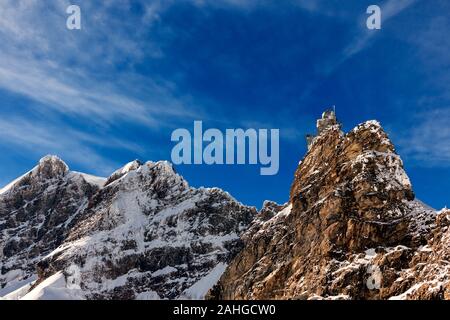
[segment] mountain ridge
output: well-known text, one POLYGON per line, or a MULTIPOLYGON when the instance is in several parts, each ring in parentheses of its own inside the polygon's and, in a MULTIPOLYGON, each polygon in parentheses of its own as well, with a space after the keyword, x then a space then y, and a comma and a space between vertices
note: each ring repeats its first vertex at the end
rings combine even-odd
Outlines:
POLYGON ((285 205, 266 200, 260 212, 239 202, 228 193, 218 188, 192 188, 168 161, 132 161, 105 178, 72 171, 58 156, 46 156, 31 170, 0 190, 0 297, 8 299, 315 299, 448 299, 450 289, 447 266, 441 262, 450 260, 449 233, 450 212, 445 209, 437 212, 416 199, 402 162, 389 138, 377 121, 366 121, 345 134, 333 114, 328 112, 318 122, 318 135, 308 137, 308 152, 298 165, 291 188, 289 200, 285 205))
MULTIPOLYGON (((174 169, 168 161, 148 162, 133 161, 104 179, 78 173, 71 172, 62 160, 51 155, 43 158, 35 168, 8 186, 8 190, 0 196, 0 218, 27 207, 29 202, 23 202, 20 192, 24 192, 37 203, 45 203, 34 210, 51 211, 57 198, 58 186, 67 185, 70 190, 74 189, 73 184, 77 184, 80 199, 76 211, 66 217, 64 224, 68 228, 52 228, 52 236, 59 240, 49 247, 42 244, 30 260, 28 245, 37 239, 34 234, 29 234, 29 229, 38 228, 41 221, 30 227, 27 221, 15 221, 17 225, 0 224, 2 252, 1 261, 2 274, 1 278, 4 295, 25 299, 54 297, 54 285, 62 298, 129 299, 150 297, 155 298, 172 298, 181 297, 202 298, 211 285, 205 286, 205 282, 216 281, 239 246, 239 236, 256 212, 255 208, 243 206, 227 193, 217 188, 192 188, 174 169), (77 279, 71 288, 61 288, 62 284, 68 282, 74 271, 77 279), (33 283, 25 282, 25 291, 12 285, 13 281, 22 284, 28 279, 33 283), (165 285, 163 280, 172 281, 172 285, 165 285), (93 191, 86 196, 81 190, 93 191), (25 230, 18 233, 17 228, 25 230), (9 285, 9 292, 4 288, 9 285), (188 290, 192 286, 197 289, 188 290)), ((58 213, 48 215, 41 213, 43 222, 54 218, 58 213)), ((68 202, 76 196, 72 194, 57 201, 68 202)))

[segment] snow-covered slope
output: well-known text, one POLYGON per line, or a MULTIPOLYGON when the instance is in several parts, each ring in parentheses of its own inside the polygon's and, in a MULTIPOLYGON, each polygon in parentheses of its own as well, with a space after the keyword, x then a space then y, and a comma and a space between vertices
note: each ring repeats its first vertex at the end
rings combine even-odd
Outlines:
MULTIPOLYGON (((90 299, 167 299, 184 298, 201 299, 220 277, 227 264, 240 248, 240 236, 252 219, 256 211, 239 203, 221 189, 191 188, 185 180, 174 171, 171 164, 163 161, 142 163, 136 160, 113 173, 106 181, 79 173, 70 172, 59 159, 47 158, 40 161, 51 166, 58 174, 52 174, 44 179, 34 179, 28 198, 50 199, 38 208, 30 207, 30 200, 20 205, 29 209, 35 215, 39 213, 39 209, 59 213, 57 224, 44 230, 53 230, 45 248, 36 250, 37 254, 30 260, 28 255, 33 237, 29 235, 31 229, 44 227, 41 220, 26 219, 21 227, 22 233, 14 228, 5 229, 0 244, 7 249, 8 257, 2 257, 2 266, 11 269, 2 276, 5 289, 9 286, 14 293, 6 298, 43 299, 85 298, 90 299), (38 279, 28 293, 30 286, 21 289, 12 283, 34 275, 37 266, 38 279), (60 200, 51 198, 52 192, 58 195, 70 192, 60 200), (66 210, 73 208, 68 212, 58 212, 62 204, 66 210), (23 251, 15 251, 15 247, 20 247, 23 251)), ((10 198, 0 198, 2 203, 13 199, 17 201, 17 193, 26 183, 22 181, 13 185, 8 193, 10 198)), ((16 211, 17 207, 7 206, 2 212, 5 217, 16 211)))
POLYGON ((84 175, 70 171, 65 163, 56 156, 47 156, 40 160, 39 164, 31 170, 2 189, 0 197, 0 287, 5 294, 17 285, 35 275, 35 269, 36 263, 62 243, 71 227, 75 224, 83 207, 87 205, 89 197, 99 189, 97 185, 101 178, 96 178, 96 183, 85 179, 84 175))

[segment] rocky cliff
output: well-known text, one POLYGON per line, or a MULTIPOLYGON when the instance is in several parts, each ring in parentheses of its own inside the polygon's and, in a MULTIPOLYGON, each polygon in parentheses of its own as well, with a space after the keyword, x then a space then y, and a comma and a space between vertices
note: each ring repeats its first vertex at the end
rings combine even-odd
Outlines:
POLYGON ((267 203, 244 235, 245 246, 228 267, 218 284, 209 293, 210 299, 387 299, 391 298, 416 299, 449 298, 450 289, 448 225, 449 211, 443 211, 438 214, 414 198, 414 193, 401 161, 387 135, 377 121, 369 121, 358 126, 346 135, 342 132, 339 125, 331 125, 310 141, 309 151, 297 168, 291 189, 289 203, 280 207, 273 203, 267 203))

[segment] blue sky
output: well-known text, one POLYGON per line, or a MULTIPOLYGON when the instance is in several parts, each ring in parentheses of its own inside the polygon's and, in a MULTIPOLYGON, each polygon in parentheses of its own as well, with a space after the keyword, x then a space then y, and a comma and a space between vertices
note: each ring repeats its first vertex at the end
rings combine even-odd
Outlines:
POLYGON ((33 166, 44 154, 58 154, 72 169, 105 176, 131 160, 169 160, 173 144, 169 136, 175 128, 192 129, 194 120, 201 120, 206 128, 280 128, 280 172, 274 176, 259 176, 259 166, 177 166, 177 170, 194 186, 218 186, 228 191, 240 201, 260 207, 263 199, 287 202, 295 168, 305 152, 304 134, 314 131, 315 120, 326 107, 336 105, 338 117, 347 131, 365 120, 378 119, 389 134, 404 162, 418 198, 439 209, 450 202, 450 36, 450 3, 445 0, 387 0, 383 1, 291 0, 282 1, 220 0, 135 1, 127 0, 93 1, 83 0, 63 1, 3 0, 0 4, 0 173, 0 185, 4 185, 33 166), (366 29, 366 7, 377 3, 382 9, 382 30, 372 31, 366 29), (80 5, 82 13, 82 31, 66 30, 66 8, 71 4, 80 5))

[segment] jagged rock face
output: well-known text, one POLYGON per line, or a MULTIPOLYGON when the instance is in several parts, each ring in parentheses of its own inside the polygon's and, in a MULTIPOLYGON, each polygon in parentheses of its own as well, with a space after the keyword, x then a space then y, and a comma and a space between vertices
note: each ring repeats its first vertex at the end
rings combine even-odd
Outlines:
POLYGON ((399 295, 409 288, 402 275, 402 269, 413 267, 415 253, 430 240, 429 234, 435 226, 435 213, 416 201, 408 178, 403 169, 403 164, 386 134, 377 122, 371 121, 359 126, 344 136, 337 125, 327 128, 313 142, 307 154, 298 167, 291 190, 289 204, 277 208, 272 203, 266 206, 244 236, 245 247, 229 266, 219 282, 209 294, 209 299, 307 299, 322 298, 383 299, 399 295))
POLYGON ((437 214, 436 219, 431 232, 427 233, 428 239, 426 244, 415 249, 407 248, 399 248, 393 258, 386 255, 380 255, 377 262, 381 265, 398 263, 406 260, 406 267, 399 273, 399 277, 394 281, 390 287, 382 288, 380 294, 381 297, 389 297, 392 299, 450 299, 450 214, 450 210, 443 210, 437 214))
POLYGON ((222 274, 227 264, 242 246, 240 236, 256 214, 256 210, 242 205, 220 189, 191 189, 183 178, 174 172, 172 166, 166 162, 149 162, 145 164, 133 162, 112 175, 102 189, 91 198, 79 221, 71 230, 66 241, 56 250, 38 264, 39 279, 45 279, 58 272, 62 272, 68 281, 73 281, 77 294, 90 299, 115 299, 202 298, 222 274))
POLYGON ((7 282, 24 280, 31 277, 35 274, 35 265, 43 256, 49 253, 61 244, 66 237, 70 229, 76 222, 79 217, 80 209, 87 204, 89 197, 97 191, 98 187, 94 184, 87 182, 82 174, 71 172, 63 161, 54 156, 49 156, 42 159, 35 168, 15 181, 9 186, 3 189, 0 194, 0 288, 4 287, 7 282))
POLYGON ((367 122, 343 136, 337 127, 332 127, 324 134, 318 137, 311 149, 296 171, 290 198, 294 213, 299 213, 305 217, 298 217, 303 221, 298 232, 308 242, 313 242, 321 248, 321 254, 326 254, 341 250, 360 250, 382 244, 397 243, 405 237, 408 229, 408 207, 404 201, 414 199, 410 182, 404 171, 402 162, 379 124, 375 122, 367 122), (320 229, 312 232, 308 231, 316 227, 320 229))

